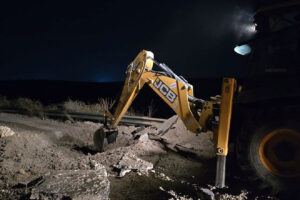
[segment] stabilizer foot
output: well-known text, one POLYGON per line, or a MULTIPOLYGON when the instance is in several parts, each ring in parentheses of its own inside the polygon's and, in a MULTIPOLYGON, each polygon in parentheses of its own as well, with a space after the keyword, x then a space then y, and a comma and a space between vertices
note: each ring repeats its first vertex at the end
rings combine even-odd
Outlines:
POLYGON ((225 179, 226 163, 226 156, 218 155, 217 156, 217 160, 216 173, 216 177, 215 186, 218 188, 224 188, 225 186, 225 179))

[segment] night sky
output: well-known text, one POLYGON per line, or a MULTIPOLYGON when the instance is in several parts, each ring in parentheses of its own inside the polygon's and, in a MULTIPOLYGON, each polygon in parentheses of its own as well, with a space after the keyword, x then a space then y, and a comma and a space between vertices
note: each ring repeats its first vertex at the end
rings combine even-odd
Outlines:
POLYGON ((174 72, 187 78, 196 78, 229 76, 240 77, 243 73, 243 58, 233 52, 234 45, 248 39, 255 34, 247 29, 253 22, 253 4, 242 1, 220 1, 216 0, 198 1, 124 1, 118 0, 96 1, 28 1, 0 0, 0 80, 59 80, 82 81, 120 81, 124 79, 127 66, 142 49, 150 50, 155 54, 155 59, 166 64, 172 68, 174 72))

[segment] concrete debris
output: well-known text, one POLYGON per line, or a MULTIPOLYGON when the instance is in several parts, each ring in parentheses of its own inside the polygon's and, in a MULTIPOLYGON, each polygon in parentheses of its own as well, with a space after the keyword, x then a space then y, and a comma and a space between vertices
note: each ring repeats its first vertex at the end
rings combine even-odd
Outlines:
POLYGON ((167 191, 162 187, 160 186, 159 188, 160 190, 165 192, 172 196, 173 197, 168 199, 171 200, 192 200, 194 199, 185 195, 182 196, 178 194, 174 191, 173 190, 167 191))
POLYGON ((208 199, 213 200, 215 200, 215 195, 210 189, 204 188, 200 188, 200 189, 204 194, 208 196, 208 199))
MULTIPOLYGON (((197 135, 188 131, 181 120, 175 115, 164 123, 150 127, 118 126, 119 133, 116 142, 107 145, 104 153, 99 153, 92 148, 94 133, 102 124, 90 122, 70 122, 70 124, 48 119, 43 120, 19 115, 0 113, 0 153, 0 199, 34 199, 38 200, 83 199, 108 199, 110 194, 111 199, 180 199, 185 200, 190 199, 213 200, 244 200, 248 198, 259 200, 265 199, 280 200, 271 197, 261 196, 253 197, 253 191, 241 191, 248 186, 242 184, 234 187, 234 193, 230 190, 220 190, 211 185, 204 186, 214 178, 215 162, 206 162, 200 158, 209 159, 215 157, 215 148, 212 142, 212 132, 204 132, 197 135), (116 176, 122 177, 132 171, 136 172, 127 177, 120 180, 116 176), (10 127, 15 131, 16 136, 8 137, 14 134, 10 127), (169 189, 161 188, 157 189, 160 185, 169 189), (143 176, 151 172, 149 176, 143 176), (119 171, 117 175, 114 170, 119 171), (201 188, 200 185, 208 188, 201 188)), ((230 181, 234 178, 230 175, 228 183, 230 188, 230 181)), ((228 170, 233 174, 232 169, 228 170)))
POLYGON ((220 200, 244 200, 248 199, 248 191, 244 190, 243 189, 239 195, 232 195, 227 193, 219 195, 218 198, 220 200))
POLYGON ((156 177, 166 181, 170 181, 173 182, 175 181, 173 180, 168 176, 163 173, 158 173, 160 174, 156 175, 156 177))
MULTIPOLYGON (((119 173, 119 177, 124 177, 127 173, 131 172, 131 169, 126 168, 122 168, 119 173)), ((141 175, 141 173, 138 174, 141 175)))
POLYGON ((5 137, 6 137, 12 136, 16 133, 13 131, 8 127, 4 126, 0 126, 0 138, 5 137))
POLYGON ((216 150, 212 141, 213 133, 211 132, 203 132, 197 135, 187 130, 187 129, 181 119, 178 118, 178 116, 173 116, 167 120, 162 124, 158 128, 156 135, 150 135, 150 139, 159 141, 164 144, 166 148, 170 149, 176 152, 180 152, 204 159, 209 159, 214 158, 216 154, 215 155, 216 150))
POLYGON ((147 133, 141 135, 140 136, 138 140, 142 142, 147 142, 149 138, 147 133))
MULTIPOLYGON (((12 188, 27 188, 32 187, 42 182, 43 180, 43 176, 41 176, 31 181, 26 181, 20 182, 16 185, 12 188)), ((47 174, 50 175, 50 173, 47 174)))
POLYGON ((24 169, 21 169, 17 172, 20 174, 25 175, 26 173, 24 169))
POLYGON ((94 160, 90 160, 89 163, 89 164, 91 168, 91 169, 98 170, 102 170, 103 166, 101 164, 94 160))
POLYGON ((43 199, 52 200, 61 200, 66 199, 79 200, 83 200, 87 199, 92 200, 108 200, 109 198, 110 184, 107 178, 107 174, 105 169, 103 166, 101 169, 95 170, 60 170, 56 171, 44 176, 42 182, 38 185, 33 188, 31 194, 30 199, 35 200, 45 200, 43 199))
POLYGON ((136 135, 135 134, 140 132, 144 130, 146 128, 142 126, 143 127, 139 127, 135 129, 135 130, 131 132, 132 135, 136 135))
POLYGON ((148 174, 148 171, 153 169, 153 164, 137 157, 136 155, 132 154, 126 153, 116 165, 114 165, 115 168, 120 170, 119 175, 119 177, 123 177, 126 174, 131 171, 135 171, 139 172, 143 174, 148 174))
POLYGON ((158 129, 158 135, 163 135, 167 132, 172 128, 174 124, 176 124, 179 118, 177 115, 174 115, 174 116, 165 121, 164 123, 159 125, 157 129, 158 129))

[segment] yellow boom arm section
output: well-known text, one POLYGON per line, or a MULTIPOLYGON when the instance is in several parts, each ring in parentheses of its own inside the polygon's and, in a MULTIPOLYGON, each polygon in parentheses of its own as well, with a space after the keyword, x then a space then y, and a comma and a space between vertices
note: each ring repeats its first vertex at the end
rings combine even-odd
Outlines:
POLYGON ((188 100, 189 96, 193 98, 193 88, 191 85, 159 73, 152 72, 153 63, 154 57, 153 53, 148 51, 142 50, 134 60, 129 66, 126 73, 126 78, 124 86, 121 95, 120 99, 113 115, 107 110, 105 114, 108 120, 111 127, 116 127, 119 122, 128 109, 135 98, 146 82, 170 107, 171 107, 182 120, 188 129, 189 130, 195 133, 199 133, 201 131, 201 127, 198 121, 195 117, 191 110, 189 101, 188 100))
POLYGON ((105 113, 107 128, 116 128, 116 127, 145 83, 149 85, 174 111, 181 119, 189 131, 196 133, 200 133, 204 129, 211 129, 214 133, 214 138, 217 148, 217 155, 227 155, 227 148, 229 131, 231 116, 232 102, 234 90, 235 79, 227 78, 223 80, 222 93, 222 98, 215 98, 210 101, 204 101, 199 112, 194 110, 195 102, 190 100, 195 98, 193 92, 193 86, 179 78, 170 77, 165 74, 153 71, 154 56, 152 52, 143 50, 137 56, 134 60, 128 67, 126 73, 126 78, 119 102, 113 114, 106 110, 105 113), (219 116, 219 127, 212 128, 207 126, 209 120, 214 120, 214 111, 217 107, 221 112, 216 114, 219 116))
MULTIPOLYGON (((98 136, 102 141, 107 130, 107 134, 112 134, 116 128, 116 127, 145 83, 149 85, 175 112, 181 119, 189 131, 196 133, 199 133, 204 130, 211 129, 214 133, 214 142, 216 146, 217 162, 216 185, 218 187, 225 187, 225 170, 226 156, 228 152, 228 142, 232 108, 233 97, 236 81, 232 78, 224 78, 222 86, 222 97, 214 97, 209 101, 205 101, 194 97, 193 90, 193 86, 187 83, 183 78, 179 77, 169 69, 166 65, 158 63, 154 60, 154 56, 152 52, 143 50, 137 56, 134 60, 128 67, 126 73, 126 79, 117 107, 112 115, 107 109, 105 112, 105 130, 103 129, 99 132, 98 136), (152 68, 154 63, 164 70, 162 71, 153 71, 152 68), (218 116, 220 120, 216 120, 218 116)), ((100 142, 99 148, 102 150, 103 142, 100 142)), ((95 141, 99 140, 96 133, 95 141)))

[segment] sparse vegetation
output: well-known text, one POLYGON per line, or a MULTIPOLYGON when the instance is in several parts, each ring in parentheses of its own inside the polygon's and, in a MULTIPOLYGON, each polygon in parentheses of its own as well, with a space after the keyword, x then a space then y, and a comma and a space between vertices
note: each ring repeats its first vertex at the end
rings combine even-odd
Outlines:
POLYGON ((30 116, 37 116, 42 118, 43 116, 44 118, 44 109, 42 104, 40 101, 34 100, 27 98, 19 97, 21 98, 19 98, 15 100, 10 103, 10 107, 17 111, 19 111, 22 113, 26 114, 30 116))
POLYGON ((0 108, 4 109, 5 108, 9 108, 10 106, 10 101, 4 96, 0 95, 0 108))
MULTIPOLYGON (((106 109, 110 109, 115 104, 115 100, 107 98, 100 98, 97 103, 92 104, 88 104, 82 101, 75 100, 69 99, 61 104, 53 104, 44 106, 40 101, 22 97, 12 100, 0 95, 0 110, 12 110, 24 114, 31 116, 35 116, 43 118, 45 112, 54 111, 80 112, 83 113, 92 113, 96 114, 103 113, 106 109)), ((134 108, 130 107, 126 114, 127 115, 135 116, 133 115, 143 116, 142 112, 137 112, 134 108)), ((155 112, 155 108, 152 102, 148 109, 147 115, 150 116, 155 112)))
POLYGON ((110 109, 115 104, 116 100, 114 100, 106 98, 102 98, 98 100, 101 108, 103 109, 103 111, 110 109))
POLYGON ((81 101, 73 100, 69 99, 69 100, 64 102, 63 105, 64 110, 73 112, 77 112, 96 113, 102 113, 106 110, 105 109, 111 108, 114 103, 114 101, 110 99, 106 98, 102 98, 97 101, 100 103, 91 104, 87 104, 81 101))
POLYGON ((0 109, 5 110, 14 110, 16 111, 27 115, 32 116, 44 117, 44 109, 42 104, 40 101, 34 100, 27 98, 21 97, 14 100, 9 100, 7 97, 3 96, 0 95, 0 109))

